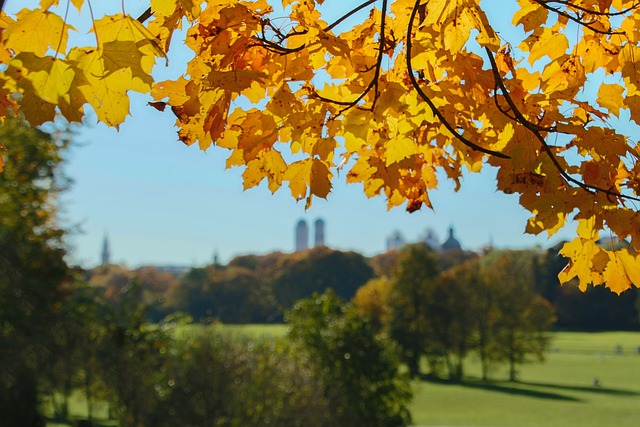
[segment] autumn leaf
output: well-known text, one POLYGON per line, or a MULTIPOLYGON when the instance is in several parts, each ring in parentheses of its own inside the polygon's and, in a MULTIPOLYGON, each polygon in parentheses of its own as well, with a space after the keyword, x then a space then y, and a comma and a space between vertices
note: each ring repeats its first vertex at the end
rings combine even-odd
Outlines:
POLYGON ((607 110, 612 114, 619 116, 620 109, 623 107, 623 93, 625 89, 621 86, 617 84, 609 84, 603 83, 599 88, 597 101, 599 105, 607 110))
POLYGON ((640 287, 640 259, 636 256, 630 255, 627 249, 623 249, 618 251, 613 251, 608 253, 610 259, 604 271, 604 279, 608 288, 614 292, 619 294, 630 288, 631 286, 640 287))
POLYGON ((46 10, 38 9, 30 10, 24 9, 17 14, 15 22, 4 30, 2 36, 5 41, 6 47, 16 52, 30 52, 39 57, 44 57, 49 49, 53 49, 57 52, 66 53, 68 37, 68 31, 73 28, 66 24, 60 16, 46 10))

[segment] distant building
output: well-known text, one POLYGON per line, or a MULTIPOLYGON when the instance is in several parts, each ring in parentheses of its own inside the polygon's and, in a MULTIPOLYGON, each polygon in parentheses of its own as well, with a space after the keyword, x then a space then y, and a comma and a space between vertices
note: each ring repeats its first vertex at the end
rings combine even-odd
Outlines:
POLYGON ((395 250, 399 249, 406 244, 406 242, 404 238, 400 232, 396 230, 387 238, 387 250, 395 250))
POLYGON ((324 220, 318 218, 315 222, 315 239, 314 246, 317 247, 325 246, 325 224, 324 220))
POLYGON ((427 229, 422 238, 421 241, 428 245, 432 250, 438 251, 441 249, 441 245, 438 237, 434 230, 429 228, 430 229, 427 229))
POLYGON ((309 248, 309 229, 307 224, 305 220, 301 219, 297 223, 295 231, 295 251, 298 252, 303 251, 309 248))
MULTIPOLYGON (((450 227, 448 237, 445 241, 441 243, 435 231, 429 228, 418 238, 417 242, 426 244, 427 246, 436 251, 462 250, 460 242, 455 238, 453 227, 450 227)), ((396 230, 388 237, 386 242, 387 250, 394 250, 401 249, 407 242, 401 233, 396 230)))
POLYGON ((101 265, 105 265, 110 264, 110 251, 108 237, 106 233, 105 233, 103 241, 101 257, 101 265))
POLYGON ((441 248, 443 251, 452 250, 461 250, 461 246, 459 242, 454 236, 454 231, 453 227, 449 227, 449 235, 447 239, 443 244, 442 242, 441 248))

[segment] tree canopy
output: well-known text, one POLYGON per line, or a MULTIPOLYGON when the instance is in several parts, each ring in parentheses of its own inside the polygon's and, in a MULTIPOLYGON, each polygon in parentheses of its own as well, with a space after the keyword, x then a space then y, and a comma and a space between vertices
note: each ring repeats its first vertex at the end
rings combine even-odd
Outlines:
POLYGON ((405 205, 408 212, 431 206, 429 194, 445 178, 460 186, 463 171, 478 172, 489 165, 497 168, 497 187, 501 192, 518 194, 520 204, 532 213, 525 231, 553 235, 572 219, 578 222, 577 236, 561 250, 571 260, 559 276, 563 283, 577 277, 581 286, 605 284, 617 294, 640 282, 640 218, 640 169, 637 139, 640 116, 640 46, 640 3, 635 0, 520 0, 510 23, 521 30, 522 37, 506 38, 484 12, 503 3, 474 0, 368 0, 335 15, 346 6, 320 0, 245 1, 241 0, 150 0, 150 8, 137 17, 127 14, 124 0, 102 15, 95 14, 90 0, 42 0, 33 8, 0 17, 0 118, 19 113, 35 126, 63 117, 70 122, 81 122, 89 106, 101 122, 117 128, 129 113, 130 91, 151 95, 151 106, 175 116, 179 141, 206 149, 214 145, 230 150, 227 167, 242 166, 245 189, 265 182, 272 192, 286 185, 294 198, 310 205, 314 197, 328 197, 336 171, 344 170, 347 182, 361 184, 367 197, 384 195, 390 207, 405 205), (183 44, 193 52, 179 78, 155 82, 152 70, 166 62, 167 52, 183 44), (92 40, 88 46, 73 45, 72 7, 91 22, 92 40), (601 231, 631 243, 631 247, 618 249, 597 244, 601 231), (183 41, 172 36, 181 28, 187 28, 183 41))

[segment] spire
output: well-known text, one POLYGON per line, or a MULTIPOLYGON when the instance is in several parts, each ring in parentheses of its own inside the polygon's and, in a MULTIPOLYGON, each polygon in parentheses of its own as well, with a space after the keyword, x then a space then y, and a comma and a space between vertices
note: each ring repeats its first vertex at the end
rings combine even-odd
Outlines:
POLYGON ((110 263, 110 251, 108 237, 107 233, 105 231, 103 242, 101 258, 101 263, 102 265, 106 265, 110 263))

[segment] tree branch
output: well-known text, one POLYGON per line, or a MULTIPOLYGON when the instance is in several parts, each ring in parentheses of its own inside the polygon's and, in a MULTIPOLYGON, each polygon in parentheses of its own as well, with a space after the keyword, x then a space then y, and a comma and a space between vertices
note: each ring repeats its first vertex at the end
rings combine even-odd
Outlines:
POLYGON ((150 7, 142 13, 137 19, 140 23, 143 23, 153 15, 153 13, 151 9, 151 7, 150 7))
POLYGON ((417 13, 421 4, 421 0, 415 0, 414 6, 411 13, 407 27, 406 56, 406 61, 407 69, 412 86, 423 100, 429 106, 433 113, 438 118, 448 131, 452 133, 454 137, 465 145, 474 150, 497 157, 506 159, 510 158, 508 155, 482 147, 469 140, 460 134, 448 121, 422 89, 415 77, 411 62, 413 24, 417 13))
POLYGON ((599 16, 610 17, 624 14, 638 7, 640 4, 636 4, 623 12, 605 13, 603 12, 591 11, 585 8, 580 7, 566 1, 558 1, 532 0, 544 8, 568 19, 598 34, 607 35, 624 35, 624 31, 619 31, 603 30, 593 26, 596 21, 587 22, 578 16, 575 16, 566 11, 564 11, 557 7, 552 6, 548 3, 558 3, 590 15, 599 16))
MULTIPOLYGON (((322 97, 317 94, 313 94, 323 101, 346 106, 333 116, 337 117, 349 109, 355 106, 375 87, 374 99, 372 103, 371 110, 375 107, 376 102, 379 96, 379 80, 386 41, 386 34, 385 30, 388 2, 388 0, 383 0, 382 9, 382 14, 380 26, 380 36, 377 59, 375 68, 375 72, 373 77, 369 84, 361 94, 354 100, 350 102, 337 101, 322 97)), ((369 4, 374 2, 368 2, 369 4)))
POLYGON ((594 192, 599 192, 611 197, 636 201, 640 201, 640 198, 627 195, 608 189, 593 185, 588 184, 573 177, 563 168, 558 159, 542 134, 538 126, 530 122, 518 109, 506 88, 500 74, 491 50, 485 47, 492 69, 496 83, 499 87, 518 123, 522 125, 534 135, 538 139, 547 155, 564 180, 568 183, 572 183, 591 194, 594 192))

